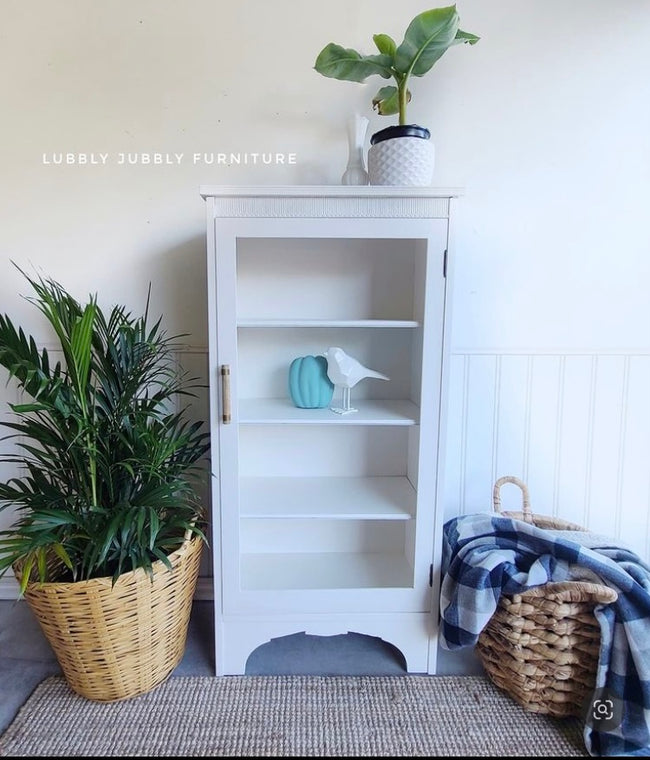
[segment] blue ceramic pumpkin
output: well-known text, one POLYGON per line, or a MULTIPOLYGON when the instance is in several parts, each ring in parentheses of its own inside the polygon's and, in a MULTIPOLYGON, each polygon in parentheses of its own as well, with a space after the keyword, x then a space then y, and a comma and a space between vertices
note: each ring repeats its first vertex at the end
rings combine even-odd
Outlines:
POLYGON ((289 391, 291 399, 295 406, 301 408, 324 408, 330 404, 333 396, 334 386, 327 376, 327 359, 323 356, 308 355, 303 357, 298 357, 291 363, 289 371, 289 391))

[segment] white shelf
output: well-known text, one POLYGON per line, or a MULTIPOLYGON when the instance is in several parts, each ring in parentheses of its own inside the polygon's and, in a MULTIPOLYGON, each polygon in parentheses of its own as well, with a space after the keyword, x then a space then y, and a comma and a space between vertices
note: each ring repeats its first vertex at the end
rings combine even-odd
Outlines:
POLYGON ((237 326, 241 328, 293 328, 297 327, 320 328, 416 328, 420 326, 421 322, 411 320, 356 319, 352 320, 326 319, 267 319, 243 318, 238 320, 237 326))
POLYGON ((240 516, 245 519, 296 519, 375 520, 410 520, 415 513, 416 493, 408 479, 404 477, 248 477, 240 480, 240 516))
POLYGON ((287 553, 245 554, 241 556, 241 578, 242 590, 248 591, 273 590, 340 589, 409 588, 413 586, 413 573, 405 557, 399 554, 377 553, 287 553))
MULTIPOLYGON (((352 405, 358 407, 358 411, 343 415, 335 413, 328 408, 314 409, 303 409, 296 407, 287 399, 241 399, 239 406, 239 424, 304 424, 357 425, 417 425, 419 418, 419 408, 409 400, 379 400, 362 398, 355 402, 353 392, 352 405)), ((333 402, 337 403, 336 394, 333 402)))

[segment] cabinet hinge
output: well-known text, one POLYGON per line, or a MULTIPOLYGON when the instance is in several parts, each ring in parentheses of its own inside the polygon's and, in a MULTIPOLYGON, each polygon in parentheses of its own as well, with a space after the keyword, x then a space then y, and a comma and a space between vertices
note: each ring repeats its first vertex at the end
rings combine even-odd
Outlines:
POLYGON ((430 565, 429 578, 429 586, 432 587, 433 587, 433 564, 430 565))
POLYGON ((443 278, 446 278, 447 274, 448 249, 445 249, 443 257, 443 278))

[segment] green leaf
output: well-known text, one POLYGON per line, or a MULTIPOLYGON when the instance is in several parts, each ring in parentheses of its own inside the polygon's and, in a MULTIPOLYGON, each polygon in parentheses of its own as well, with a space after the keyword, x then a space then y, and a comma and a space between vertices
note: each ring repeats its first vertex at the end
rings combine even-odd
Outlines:
POLYGON ((157 538, 160 528, 160 523, 157 514, 152 508, 150 511, 150 521, 151 531, 149 548, 152 552, 154 550, 155 542, 157 538))
POLYGON ((40 411, 50 408, 46 405, 41 403, 33 402, 34 403, 17 404, 7 403, 11 410, 17 414, 21 414, 29 412, 40 411))
POLYGON ((21 570, 21 575, 19 587, 20 595, 24 595, 26 589, 29 582, 31 573, 34 563, 34 557, 30 555, 25 561, 21 570))
POLYGON ((162 561, 169 571, 173 571, 173 567, 166 553, 162 552, 160 549, 156 548, 153 551, 154 555, 160 560, 162 561))
MULTIPOLYGON (((391 115, 399 112, 399 104, 398 89, 394 86, 387 86, 380 89, 372 100, 373 109, 374 107, 380 115, 391 115)), ((407 91, 407 103, 411 98, 411 94, 407 91)))
POLYGON ((42 546, 37 552, 37 563, 39 578, 43 582, 47 577, 47 555, 45 550, 42 546))
POLYGON ((450 6, 426 11, 418 15, 412 20, 407 29, 403 41, 396 50, 394 61, 394 68, 399 72, 407 75, 421 76, 428 72, 454 42, 458 30, 459 18, 455 6, 450 6))
POLYGON ((83 394, 88 382, 91 363, 91 350, 93 331, 93 325, 97 308, 94 297, 86 306, 81 317, 73 324, 71 334, 71 350, 74 361, 74 369, 78 392, 83 394))
POLYGON ((396 51, 396 43, 388 34, 377 34, 372 37, 375 44, 380 53, 389 56, 393 58, 396 51))
POLYGON ((53 544, 53 550, 56 554, 62 561, 68 569, 72 570, 73 566, 70 558, 63 545, 59 543, 53 544))
POLYGON ((390 78, 393 74, 391 68, 391 58, 386 55, 363 56, 355 50, 343 47, 334 43, 329 43, 318 55, 314 67, 317 72, 327 77, 348 81, 363 83, 369 76, 378 75, 384 78, 390 78))
POLYGON ((480 39, 480 37, 471 33, 468 33, 461 30, 458 30, 455 38, 452 44, 465 43, 472 45, 476 44, 480 39))

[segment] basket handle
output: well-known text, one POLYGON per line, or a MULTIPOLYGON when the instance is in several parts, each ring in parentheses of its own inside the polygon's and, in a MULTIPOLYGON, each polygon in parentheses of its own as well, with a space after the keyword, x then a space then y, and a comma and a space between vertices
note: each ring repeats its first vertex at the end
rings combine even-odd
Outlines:
POLYGON ((508 482, 516 485, 522 490, 523 506, 522 512, 524 521, 532 524, 533 522, 529 493, 527 485, 521 480, 514 476, 509 475, 499 478, 495 483, 493 489, 493 504, 495 513, 501 513, 501 497, 500 492, 501 486, 508 482))

